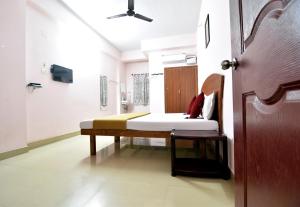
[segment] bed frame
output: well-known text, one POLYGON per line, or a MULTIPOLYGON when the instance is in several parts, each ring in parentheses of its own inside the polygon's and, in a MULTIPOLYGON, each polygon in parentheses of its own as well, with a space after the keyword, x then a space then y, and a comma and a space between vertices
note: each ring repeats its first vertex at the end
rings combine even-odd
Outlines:
MULTIPOLYGON (((81 129, 81 135, 90 135, 90 152, 91 156, 96 155, 96 136, 114 136, 116 143, 120 142, 120 136, 133 137, 138 137, 161 138, 166 138, 168 144, 170 140, 170 131, 150 131, 130 130, 126 130, 104 129, 81 129)), ((219 132, 222 133, 223 131, 223 118, 222 114, 223 98, 224 80, 224 76, 219 74, 212 74, 207 78, 203 84, 201 91, 206 95, 208 95, 214 92, 216 93, 216 99, 215 108, 212 119, 218 121, 219 127, 219 132)))

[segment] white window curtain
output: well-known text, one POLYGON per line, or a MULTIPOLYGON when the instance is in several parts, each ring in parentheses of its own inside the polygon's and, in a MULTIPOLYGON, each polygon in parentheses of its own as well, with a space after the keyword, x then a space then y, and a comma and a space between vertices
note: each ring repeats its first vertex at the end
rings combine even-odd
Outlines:
POLYGON ((141 74, 132 74, 133 78, 133 101, 134 105, 148 105, 149 103, 149 73, 145 73, 141 74))
POLYGON ((100 76, 100 106, 102 107, 106 107, 107 105, 107 99, 108 93, 107 89, 108 87, 107 76, 100 76))

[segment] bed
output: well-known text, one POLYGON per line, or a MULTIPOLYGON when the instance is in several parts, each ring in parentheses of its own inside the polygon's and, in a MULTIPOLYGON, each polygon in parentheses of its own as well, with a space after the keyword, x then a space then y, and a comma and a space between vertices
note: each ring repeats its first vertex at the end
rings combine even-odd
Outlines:
POLYGON ((80 122, 81 134, 90 136, 90 155, 96 155, 96 136, 115 136, 115 142, 119 142, 121 136, 132 137, 166 138, 169 143, 170 134, 172 129, 191 130, 214 130, 218 131, 222 134, 223 124, 222 113, 224 80, 224 76, 217 74, 212 74, 207 78, 203 84, 201 91, 206 95, 210 95, 211 93, 215 92, 216 96, 216 100, 215 105, 213 116, 211 120, 197 119, 186 119, 186 115, 180 113, 170 114, 150 114, 136 118, 128 120, 126 124, 126 129, 97 129, 93 127, 93 120, 86 121, 80 122))

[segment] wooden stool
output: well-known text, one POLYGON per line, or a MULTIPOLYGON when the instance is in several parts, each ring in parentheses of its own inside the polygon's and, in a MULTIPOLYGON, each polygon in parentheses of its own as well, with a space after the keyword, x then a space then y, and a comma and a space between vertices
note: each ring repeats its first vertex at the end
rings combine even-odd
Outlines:
MULTIPOLYGON (((228 167, 228 159, 227 138, 226 136, 215 131, 191 130, 173 130, 171 133, 171 146, 172 176, 181 175, 201 177, 210 177, 228 179, 230 178, 230 171, 228 167), (195 157, 191 158, 181 157, 176 157, 176 140, 191 140, 195 142, 204 141, 215 141, 215 159, 210 159, 206 157, 195 157), (220 156, 220 144, 222 144, 222 156, 220 156)), ((207 152, 202 152, 201 154, 206 153, 207 152)), ((198 152, 194 154, 199 154, 198 152)))

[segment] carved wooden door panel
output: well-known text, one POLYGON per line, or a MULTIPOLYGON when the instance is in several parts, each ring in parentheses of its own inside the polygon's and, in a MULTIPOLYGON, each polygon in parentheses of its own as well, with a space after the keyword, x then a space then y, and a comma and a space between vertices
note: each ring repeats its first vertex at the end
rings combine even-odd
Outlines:
POLYGON ((300 0, 230 0, 232 36, 232 55, 238 59, 239 65, 233 73, 234 103, 235 155, 236 201, 236 207, 300 207, 300 201, 300 15, 300 0))

